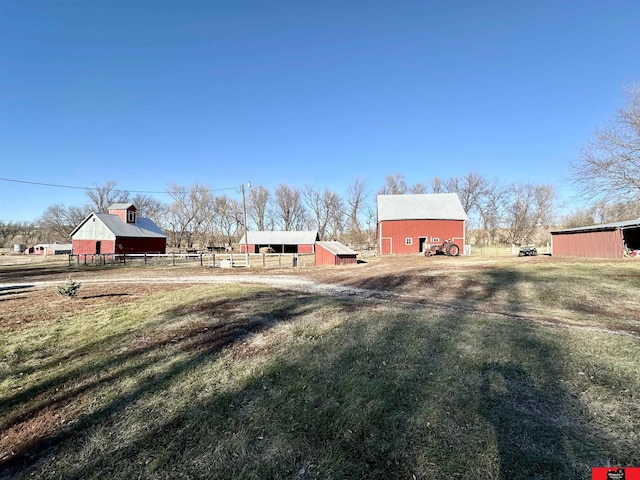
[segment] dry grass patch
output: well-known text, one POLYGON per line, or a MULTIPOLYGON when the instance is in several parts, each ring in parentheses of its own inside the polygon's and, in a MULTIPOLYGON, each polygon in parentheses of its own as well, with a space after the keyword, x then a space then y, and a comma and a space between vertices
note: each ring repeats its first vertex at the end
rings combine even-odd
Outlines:
MULTIPOLYGON (((640 342, 633 338, 569 328, 560 329, 528 321, 524 313, 536 311, 545 318, 561 318, 579 313, 561 298, 546 306, 529 288, 555 282, 558 272, 541 261, 526 268, 500 265, 469 270, 431 272, 427 292, 449 275, 478 293, 470 299, 453 290, 437 299, 438 309, 428 302, 332 298, 248 285, 157 286, 160 290, 112 304, 100 296, 92 299, 98 303, 31 322, 15 323, 3 330, 0 356, 0 478, 312 478, 510 478, 588 478, 591 466, 609 464, 640 465, 637 448, 640 428, 640 342)), ((570 292, 591 292, 596 279, 616 284, 615 275, 628 267, 613 266, 610 273, 578 266, 567 271, 570 292)), ((388 288, 403 293, 403 279, 388 288)), ((605 307, 604 324, 614 314, 605 307)), ((378 283, 389 274, 370 277, 378 283)))

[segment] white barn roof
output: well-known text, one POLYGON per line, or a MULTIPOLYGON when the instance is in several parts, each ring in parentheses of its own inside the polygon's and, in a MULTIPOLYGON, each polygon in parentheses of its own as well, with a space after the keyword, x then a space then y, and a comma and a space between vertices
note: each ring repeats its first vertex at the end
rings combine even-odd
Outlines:
POLYGON ((140 238, 166 238, 167 236, 153 221, 147 218, 138 217, 135 224, 125 223, 118 215, 102 213, 92 213, 82 222, 74 230, 70 235, 73 236, 93 217, 97 218, 115 237, 140 238))
POLYGON ((435 220, 466 220, 468 218, 456 193, 445 193, 441 194, 417 194, 395 195, 377 195, 378 221, 395 220, 420 220, 424 219, 435 220))
POLYGON ((337 256, 346 255, 357 255, 357 252, 356 252, 340 242, 336 241, 319 241, 315 243, 322 247, 326 250, 337 256))
MULTIPOLYGON (((248 231, 247 233, 248 243, 254 245, 289 245, 314 244, 318 238, 318 232, 314 230, 315 231, 248 231)), ((241 244, 245 244, 245 237, 243 235, 239 243, 241 244)))

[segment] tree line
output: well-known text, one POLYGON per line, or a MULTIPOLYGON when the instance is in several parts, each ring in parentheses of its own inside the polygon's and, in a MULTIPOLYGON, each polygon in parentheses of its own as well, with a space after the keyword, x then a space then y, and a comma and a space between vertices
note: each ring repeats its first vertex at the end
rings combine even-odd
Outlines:
MULTIPOLYGON (((91 212, 105 213, 112 203, 134 203, 140 216, 150 218, 167 233, 169 246, 177 248, 196 246, 221 246, 230 245, 237 241, 244 231, 244 212, 239 188, 235 195, 213 191, 208 186, 197 183, 188 187, 171 183, 167 188, 168 203, 151 196, 139 194, 131 195, 128 191, 118 189, 115 182, 111 181, 87 191, 87 201, 84 205, 67 207, 58 203, 48 207, 36 222, 5 223, 0 226, 0 242, 7 243, 20 236, 24 243, 43 242, 70 242, 70 232, 91 212)), ((302 189, 282 183, 272 191, 260 185, 246 189, 246 216, 248 230, 317 230, 321 239, 336 239, 357 247, 373 246, 375 241, 376 215, 375 195, 363 178, 356 177, 343 195, 328 188, 321 190, 309 185, 302 189)), ((437 177, 430 182, 430 189, 421 183, 409 185, 401 173, 389 174, 376 194, 457 193, 469 217, 468 228, 475 232, 475 241, 483 244, 531 242, 537 226, 552 224, 554 192, 551 185, 515 184, 503 184, 473 172, 463 176, 444 179, 437 177)))
MULTIPOLYGON (((554 187, 548 184, 507 183, 472 172, 462 176, 446 178, 435 177, 426 183, 409 183, 402 173, 389 174, 380 188, 372 190, 363 177, 356 177, 343 194, 329 188, 321 189, 311 186, 300 188, 282 183, 272 191, 260 185, 246 189, 246 215, 248 230, 318 230, 321 240, 334 239, 357 247, 372 246, 375 241, 376 213, 375 194, 457 193, 469 218, 467 223, 468 239, 475 244, 488 245, 500 243, 526 244, 535 241, 538 233, 550 227, 572 227, 640 218, 640 87, 634 86, 626 90, 627 102, 606 125, 596 131, 591 142, 584 147, 579 158, 571 166, 571 180, 580 192, 580 207, 560 219, 556 214, 556 195, 554 187)), ((7 246, 18 238, 23 244, 69 242, 71 231, 91 212, 105 212, 112 203, 131 202, 137 207, 139 215, 151 219, 167 232, 169 246, 178 248, 191 246, 228 245, 238 240, 244 230, 244 211, 239 187, 233 196, 198 183, 188 187, 171 183, 166 190, 168 201, 161 201, 154 197, 118 189, 115 182, 110 181, 87 191, 87 202, 80 206, 51 205, 35 222, 0 222, 0 245, 7 246)))

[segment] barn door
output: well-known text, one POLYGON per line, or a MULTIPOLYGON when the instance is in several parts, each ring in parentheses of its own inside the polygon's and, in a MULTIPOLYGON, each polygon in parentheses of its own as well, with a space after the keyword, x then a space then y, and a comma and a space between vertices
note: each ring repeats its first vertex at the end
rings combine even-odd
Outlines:
POLYGON ((388 255, 393 253, 392 250, 392 240, 390 237, 386 237, 381 239, 381 250, 380 254, 383 255, 388 255))
POLYGON ((428 249, 428 237, 419 237, 419 252, 422 253, 426 250, 428 249))
POLYGON ((101 254, 101 241, 96 241, 95 254, 101 254))

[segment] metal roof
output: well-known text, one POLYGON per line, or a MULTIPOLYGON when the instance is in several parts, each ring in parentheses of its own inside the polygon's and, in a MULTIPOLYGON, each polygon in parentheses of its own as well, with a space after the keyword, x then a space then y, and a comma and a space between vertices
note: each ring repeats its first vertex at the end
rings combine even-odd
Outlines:
POLYGON ((456 193, 445 193, 441 194, 417 194, 395 195, 377 195, 378 217, 378 221, 395 220, 417 220, 421 219, 440 220, 466 220, 468 218, 456 193))
POLYGON ((92 217, 98 218, 105 226, 109 230, 117 237, 138 238, 167 238, 167 235, 151 220, 147 218, 138 217, 135 224, 125 223, 118 215, 102 213, 92 213, 71 232, 71 237, 92 217))
POLYGON ((128 208, 133 206, 135 210, 135 207, 133 203, 115 203, 108 207, 108 210, 127 210, 128 208))
POLYGON ((631 220, 604 224, 595 225, 556 230, 549 232, 552 234, 569 233, 573 233, 595 231, 601 231, 632 228, 640 227, 640 219, 631 220))
POLYGON ((336 241, 319 241, 315 244, 338 256, 347 255, 357 255, 357 252, 356 252, 340 242, 336 241))
MULTIPOLYGON (((314 244, 318 239, 318 233, 315 229, 314 231, 248 231, 247 234, 249 244, 256 245, 287 245, 314 244)), ((239 243, 241 244, 245 244, 245 237, 243 235, 239 243)))

